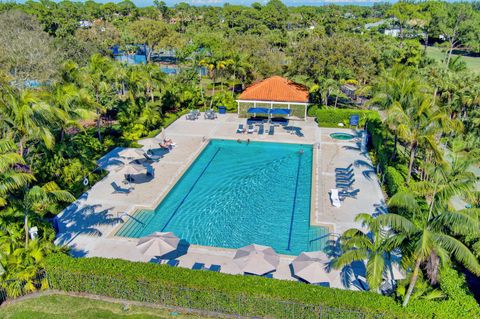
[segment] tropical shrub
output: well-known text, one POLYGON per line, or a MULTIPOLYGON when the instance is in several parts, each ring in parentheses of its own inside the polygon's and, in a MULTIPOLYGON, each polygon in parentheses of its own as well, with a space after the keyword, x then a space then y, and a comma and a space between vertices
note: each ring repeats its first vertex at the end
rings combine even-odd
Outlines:
POLYGON ((351 115, 360 115, 359 127, 364 127, 366 122, 374 120, 379 118, 378 112, 374 111, 366 110, 344 109, 319 109, 316 113, 316 118, 317 122, 320 127, 338 127, 338 123, 343 123, 347 128, 349 124, 349 119, 351 115))
POLYGON ((390 196, 392 196, 399 191, 401 191, 405 190, 405 179, 403 175, 394 167, 388 165, 385 171, 385 182, 387 194, 390 196))

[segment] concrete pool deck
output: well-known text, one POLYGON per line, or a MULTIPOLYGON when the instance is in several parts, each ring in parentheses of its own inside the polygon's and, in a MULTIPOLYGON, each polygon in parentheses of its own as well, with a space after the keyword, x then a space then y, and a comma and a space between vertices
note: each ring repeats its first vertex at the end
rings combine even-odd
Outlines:
MULTIPOLYGON (((94 257, 120 258, 135 261, 150 261, 152 257, 143 256, 136 248, 136 239, 117 237, 113 235, 123 222, 132 216, 136 210, 144 208, 154 209, 182 175, 211 138, 263 141, 310 144, 314 145, 311 224, 329 227, 332 234, 340 234, 348 228, 362 226, 353 220, 358 213, 380 213, 385 211, 385 205, 380 187, 368 156, 362 148, 359 139, 348 141, 334 140, 328 135, 333 132, 345 132, 357 135, 361 132, 344 129, 319 128, 311 118, 306 121, 291 121, 290 126, 298 128, 292 132, 276 126, 275 135, 268 135, 268 130, 263 134, 236 134, 239 123, 245 124, 245 119, 239 119, 236 114, 219 115, 216 120, 205 120, 202 115, 197 121, 186 120, 184 115, 165 129, 165 136, 172 139, 177 145, 174 149, 147 168, 155 174, 149 181, 133 184, 134 189, 130 191, 120 189, 114 190, 113 183, 123 188, 124 173, 118 170, 121 163, 117 160, 120 149, 116 148, 99 160, 99 166, 109 171, 108 175, 57 216, 58 232, 56 244, 71 246, 72 255, 80 257, 94 257), (335 168, 347 166, 354 162, 355 183, 352 189, 360 189, 356 199, 346 197, 340 208, 332 207, 328 191, 335 187, 335 168)), ((195 262, 204 263, 207 267, 212 264, 221 265, 221 272, 240 274, 239 270, 232 261, 235 250, 191 245, 187 253, 176 257, 180 262, 179 266, 191 268, 195 262)), ((338 271, 331 271, 329 275, 331 277, 330 286, 338 288, 359 289, 358 280, 354 278, 347 283, 338 271)), ((278 279, 297 280, 293 277, 289 266, 294 257, 282 255, 280 264, 273 277, 278 279)), ((138 142, 144 146, 144 150, 158 147, 153 139, 145 139, 138 142)))

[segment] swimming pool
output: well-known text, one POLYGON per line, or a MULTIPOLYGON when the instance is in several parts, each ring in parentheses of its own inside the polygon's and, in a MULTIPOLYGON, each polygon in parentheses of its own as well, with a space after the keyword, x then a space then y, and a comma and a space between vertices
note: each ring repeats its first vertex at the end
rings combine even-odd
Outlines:
POLYGON ((341 140, 350 140, 355 138, 356 137, 352 134, 346 133, 337 132, 339 133, 331 133, 330 136, 331 138, 341 140))
POLYGON ((328 232, 327 228, 310 226, 310 214, 313 149, 311 145, 256 142, 249 143, 226 140, 211 140, 201 153, 154 211, 142 210, 123 224, 115 235, 119 236, 139 238, 156 231, 170 231, 191 244, 229 248, 237 248, 254 243, 271 246, 279 253, 297 255, 301 252, 322 249, 328 232))

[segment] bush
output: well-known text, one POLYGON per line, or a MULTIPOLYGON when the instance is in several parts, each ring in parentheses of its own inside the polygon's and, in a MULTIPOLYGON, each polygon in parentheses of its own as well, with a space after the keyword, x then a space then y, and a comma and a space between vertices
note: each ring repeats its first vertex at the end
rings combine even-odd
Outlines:
MULTIPOLYGON (((366 318, 447 318, 454 318, 446 311, 438 312, 440 303, 423 300, 419 303, 413 302, 406 310, 391 298, 368 292, 358 292, 322 287, 295 282, 248 276, 232 275, 158 265, 152 263, 132 262, 117 259, 89 258, 75 259, 69 256, 57 254, 49 256, 46 262, 46 269, 51 287, 55 289, 96 294, 139 301, 156 302, 172 306, 186 306, 200 310, 217 311, 251 317, 282 317, 296 305, 295 311, 304 311, 296 316, 300 318, 318 318, 317 307, 343 309, 332 318, 359 317, 348 311, 358 311, 364 313, 366 318)), ((473 318, 464 315, 464 319, 473 318)))
POLYGON ((376 119, 380 119, 378 112, 369 110, 345 109, 320 109, 316 111, 316 117, 318 125, 322 127, 338 127, 338 124, 341 123, 348 127, 349 123, 349 119, 351 115, 360 115, 359 127, 363 127, 367 121, 372 121, 376 119))
POLYGON ((387 194, 390 196, 392 196, 399 191, 403 191, 406 189, 405 186, 405 179, 403 175, 395 168, 391 166, 388 166, 385 171, 385 182, 387 194))

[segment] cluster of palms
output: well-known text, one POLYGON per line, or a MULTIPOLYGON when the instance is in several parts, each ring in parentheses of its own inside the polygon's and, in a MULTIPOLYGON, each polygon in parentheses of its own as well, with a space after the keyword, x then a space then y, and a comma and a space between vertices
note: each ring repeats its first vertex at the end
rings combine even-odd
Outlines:
POLYGON ((450 267, 456 262, 476 275, 480 275, 480 216, 478 208, 474 207, 478 197, 477 183, 479 179, 472 170, 479 162, 478 145, 478 132, 464 131, 464 127, 470 127, 479 119, 474 110, 479 106, 478 84, 466 89, 470 93, 454 91, 451 97, 444 95, 451 90, 435 82, 433 88, 427 85, 425 80, 413 70, 398 66, 386 74, 377 87, 377 93, 371 101, 372 105, 379 105, 384 111, 384 121, 394 141, 389 165, 404 166, 405 186, 388 200, 389 213, 373 217, 367 214, 361 214, 356 219, 363 224, 364 230, 353 229, 346 231, 339 240, 344 252, 334 261, 334 266, 340 268, 350 265, 354 261, 366 261, 367 282, 372 290, 377 290, 386 279, 393 263, 408 273, 407 280, 399 285, 397 291, 406 306, 412 296, 425 298, 442 297, 441 292, 435 289, 441 267, 450 267), (474 203, 473 208, 455 209, 451 203, 455 197, 474 203))
POLYGON ((66 204, 74 200, 72 184, 62 183, 65 190, 52 180, 62 181, 68 169, 73 169, 83 165, 90 168, 80 168, 75 172, 83 174, 75 177, 82 179, 86 171, 95 166, 95 160, 101 155, 96 143, 102 145, 103 119, 108 112, 112 112, 117 118, 124 136, 133 129, 140 130, 139 136, 160 127, 164 107, 162 91, 167 85, 164 75, 156 65, 125 66, 106 57, 94 55, 86 66, 80 66, 70 62, 65 63, 62 70, 62 80, 40 88, 21 89, 11 86, 7 79, 2 83, 0 95, 0 281, 12 295, 20 293, 21 289, 28 290, 34 289, 33 281, 42 265, 44 256, 55 250, 53 244, 54 232, 48 220, 66 204), (76 149, 87 150, 92 147, 91 152, 82 155, 76 153, 76 149), (35 234, 30 230, 34 226, 39 230, 35 234), (91 143, 95 133, 97 142, 91 143), (96 128, 89 128, 90 121, 96 128))

